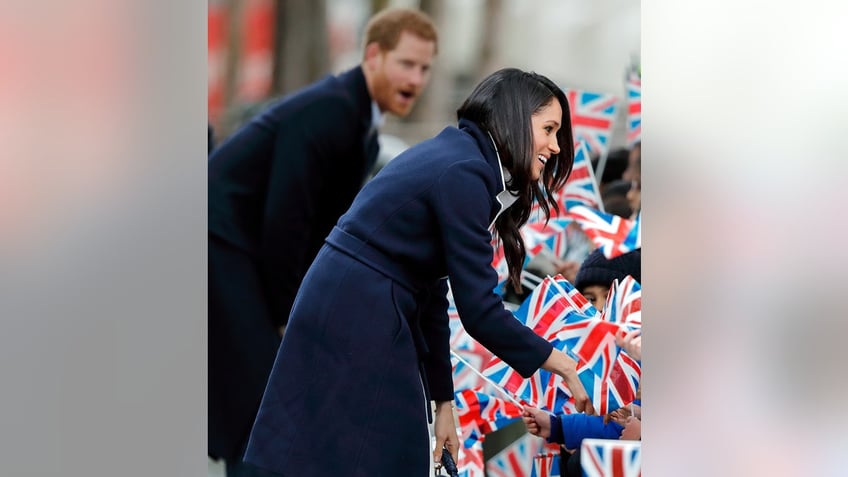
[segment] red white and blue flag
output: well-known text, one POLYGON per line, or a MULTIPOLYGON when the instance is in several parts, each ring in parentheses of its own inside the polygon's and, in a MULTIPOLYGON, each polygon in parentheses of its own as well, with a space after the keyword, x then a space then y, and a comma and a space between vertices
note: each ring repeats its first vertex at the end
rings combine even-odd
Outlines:
POLYGON ((522 415, 522 407, 512 402, 470 389, 466 389, 455 392, 455 399, 458 422, 461 430, 461 436, 467 448, 475 441, 481 441, 485 439, 485 435, 511 423, 522 415))
MULTIPOLYGON (((641 326, 641 294, 639 285, 632 278, 626 279, 620 285, 614 281, 609 308, 600 313, 567 281, 558 275, 554 278, 548 277, 536 288, 515 313, 516 318, 558 349, 568 354, 577 362, 577 373, 597 412, 605 414, 634 401, 641 374, 640 364, 625 353, 615 344, 614 337, 622 324, 632 327, 641 326)), ((519 400, 553 412, 573 412, 574 405, 571 393, 560 376, 542 369, 525 379, 495 355, 483 370, 483 374, 495 384, 501 387, 519 400)))
MULTIPOLYGON (((614 279, 603 311, 587 322, 576 342, 569 340, 567 344, 570 355, 578 361, 578 375, 592 398, 595 409, 603 415, 631 402, 635 399, 641 376, 641 365, 615 344, 615 335, 623 329, 627 331, 641 329, 641 286, 633 277, 627 276, 620 282, 614 279), (581 373, 581 369, 590 369, 591 373, 581 373)), ((576 303, 585 298, 576 291, 571 284, 564 280, 557 282, 576 303)))
POLYGON ((556 257, 562 257, 565 253, 567 249, 566 227, 573 221, 569 218, 552 218, 546 223, 543 221, 527 222, 520 230, 527 252, 527 257, 531 259, 540 253, 542 249, 547 250, 556 257))
POLYGON ((498 283, 494 291, 499 295, 503 295, 504 291, 504 287, 509 276, 509 272, 508 263, 505 256, 503 246, 500 241, 493 238, 491 243, 493 248, 493 256, 492 267, 496 270, 498 283))
POLYGON ((641 477, 641 442, 629 440, 583 439, 581 446, 580 459, 584 477, 641 477))
POLYGON ((619 324, 628 331, 637 329, 641 329, 641 285, 632 276, 628 275, 619 282, 617 279, 613 281, 604 308, 606 319, 611 322, 619 324))
POLYGON ((605 386, 600 392, 607 393, 607 406, 613 410, 633 401, 636 397, 641 375, 641 364, 616 345, 613 339, 617 333, 641 329, 641 286, 633 277, 627 276, 620 282, 616 279, 612 285, 602 315, 603 321, 591 323, 585 341, 578 342, 573 351, 591 367, 599 373, 605 386), (613 362, 609 361, 612 356, 613 362))
POLYGON ((583 205, 587 207, 603 211, 603 204, 598 186, 591 163, 589 152, 586 142, 582 140, 575 144, 575 154, 573 166, 564 187, 559 193, 558 204, 563 214, 576 205, 583 205))
POLYGON ((626 83, 627 99, 627 126, 626 130, 627 144, 631 147, 641 140, 641 79, 637 72, 631 72, 628 76, 626 83))
POLYGON ((452 377, 455 390, 474 389, 489 394, 496 395, 499 391, 494 386, 481 376, 480 370, 490 360, 492 355, 490 353, 484 358, 479 355, 476 356, 468 351, 452 351, 451 361, 452 365, 452 377), (473 364, 471 360, 476 360, 473 364))
POLYGON ((560 451, 548 449, 547 451, 539 453, 534 457, 531 477, 560 477, 560 451))
MULTIPOLYGON (((589 320, 598 313, 586 299, 575 290, 558 274, 555 278, 546 277, 515 312, 516 318, 559 349, 571 354, 568 350, 575 345, 582 335, 589 320), (566 290, 558 282, 564 282, 570 289, 566 290)), ((495 355, 483 370, 485 376, 520 400, 552 412, 565 412, 574 408, 568 402, 571 396, 560 375, 541 369, 528 379, 524 378, 495 355)), ((591 370, 586 369, 582 372, 591 374, 591 370)), ((576 360, 580 359, 577 355, 571 355, 576 360)), ((581 371, 578 366, 578 376, 581 371)))
MULTIPOLYGON (((492 266, 495 270, 498 276, 498 282, 493 291, 500 296, 504 295, 506 283, 509 277, 509 267, 504 253, 503 244, 498 240, 493 240, 492 244, 493 248, 493 257, 492 266)), ((533 258, 540 253, 547 245, 544 243, 538 243, 531 246, 525 246, 526 253, 524 261, 522 265, 523 270, 533 258)))
POLYGON ((476 389, 486 393, 493 394, 499 392, 490 383, 481 377, 480 369, 493 357, 492 353, 467 333, 462 324, 453 297, 452 290, 449 285, 447 296, 448 306, 447 314, 449 319, 452 374, 454 390, 469 389, 476 389))
POLYGON ((555 194, 555 199, 559 209, 558 213, 552 213, 550 220, 546 222, 538 203, 534 202, 528 221, 521 229, 522 237, 526 247, 529 251, 540 244, 558 258, 565 256, 568 247, 567 238, 567 226, 574 221, 568 214, 568 209, 576 205, 583 205, 593 209, 604 210, 599 190, 590 161, 589 152, 584 141, 575 143, 575 154, 573 168, 563 189, 555 194))
POLYGON ((563 88, 568 100, 575 141, 585 141, 590 153, 602 156, 608 154, 613 127, 613 122, 617 109, 619 99, 613 95, 563 88))
MULTIPOLYGON (((485 477, 482 443, 481 441, 475 441, 470 447, 460 446, 458 453, 457 469, 459 477, 485 477)), ((456 433, 460 434, 459 428, 456 433)))
POLYGON ((628 252, 641 248, 641 213, 634 219, 627 219, 580 205, 570 208, 569 213, 602 252, 606 258, 610 259, 628 252))
POLYGON ((525 434, 491 458, 486 463, 486 472, 489 477, 530 477, 534 463, 534 458, 543 447, 543 440, 530 434, 525 434))

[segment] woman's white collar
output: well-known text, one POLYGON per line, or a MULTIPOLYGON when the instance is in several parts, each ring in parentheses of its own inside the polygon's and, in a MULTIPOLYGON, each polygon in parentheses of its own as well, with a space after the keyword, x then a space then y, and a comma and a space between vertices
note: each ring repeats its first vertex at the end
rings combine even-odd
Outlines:
POLYGON ((512 205, 519 197, 508 190, 505 184, 511 180, 511 175, 508 170, 504 168, 501 162, 496 143, 490 133, 487 133, 492 141, 496 154, 499 166, 502 172, 502 190, 496 197, 496 198, 500 205, 500 209, 491 223, 489 228, 492 228, 499 215, 512 205))

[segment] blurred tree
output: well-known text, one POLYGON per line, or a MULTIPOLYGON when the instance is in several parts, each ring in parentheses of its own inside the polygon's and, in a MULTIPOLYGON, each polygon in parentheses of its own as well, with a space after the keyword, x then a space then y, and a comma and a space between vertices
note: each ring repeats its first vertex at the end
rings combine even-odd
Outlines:
POLYGON ((286 94, 309 84, 329 73, 329 68, 326 8, 326 0, 277 0, 274 48, 274 62, 272 78, 272 91, 276 94, 286 94))
POLYGON ((229 110, 235 101, 242 46, 242 0, 225 0, 225 7, 227 14, 227 42, 225 60, 225 67, 223 83, 223 97, 224 117, 216 133, 219 139, 226 138, 232 131, 234 127, 229 117, 229 110))
POLYGON ((371 10, 372 14, 377 12, 388 7, 390 2, 388 1, 390 0, 370 0, 370 2, 371 10))
MULTIPOLYGON (((434 60, 434 67, 430 77, 430 81, 409 116, 401 120, 407 123, 432 122, 436 121, 442 123, 446 120, 445 115, 448 114, 447 121, 453 121, 453 112, 459 105, 449 104, 451 97, 449 93, 451 85, 451 73, 439 64, 438 54, 434 60)), ((436 25, 443 25, 444 0, 420 0, 419 9, 429 15, 436 25)), ((422 139, 436 132, 428 129, 419 133, 422 139)), ((445 46, 440 37, 439 49, 443 50, 445 46)))
POLYGON ((482 30, 482 39, 480 43, 480 54, 477 56, 478 60, 477 67, 475 68, 476 78, 475 83, 479 81, 499 68, 497 61, 497 36, 503 4, 503 0, 486 0, 484 6, 484 20, 482 30))

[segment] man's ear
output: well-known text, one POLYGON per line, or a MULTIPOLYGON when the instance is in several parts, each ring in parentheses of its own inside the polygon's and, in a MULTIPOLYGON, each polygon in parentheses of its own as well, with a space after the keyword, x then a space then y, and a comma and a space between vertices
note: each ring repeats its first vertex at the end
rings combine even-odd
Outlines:
POLYGON ((372 42, 365 46, 364 63, 370 68, 368 69, 373 69, 377 66, 377 62, 381 54, 381 50, 379 44, 376 42, 372 42))

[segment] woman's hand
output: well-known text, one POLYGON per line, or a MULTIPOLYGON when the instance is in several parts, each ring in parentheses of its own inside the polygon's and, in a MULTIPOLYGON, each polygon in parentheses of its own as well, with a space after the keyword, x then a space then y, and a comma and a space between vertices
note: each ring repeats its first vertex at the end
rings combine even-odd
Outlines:
POLYGON ((529 406, 524 408, 522 419, 529 432, 533 435, 547 439, 551 434, 550 415, 545 411, 529 406))
POLYGON ((452 408, 452 401, 442 401, 436 403, 434 423, 434 432, 436 439, 435 448, 433 452, 433 460, 435 464, 441 462, 442 450, 443 447, 447 449, 453 458, 454 462, 458 462, 458 452, 459 446, 458 437, 456 433, 455 421, 452 408))
POLYGON ((563 378, 575 401, 576 409, 580 412, 584 412, 589 415, 594 415, 595 411, 591 402, 577 374, 576 369, 577 363, 564 353, 554 348, 548 358, 541 366, 544 369, 559 375, 563 378))

